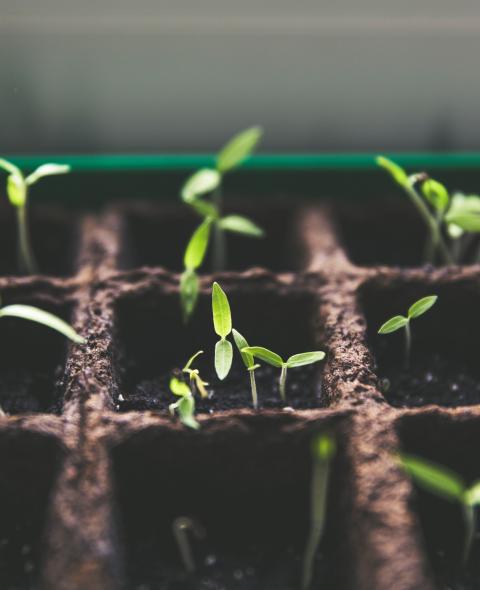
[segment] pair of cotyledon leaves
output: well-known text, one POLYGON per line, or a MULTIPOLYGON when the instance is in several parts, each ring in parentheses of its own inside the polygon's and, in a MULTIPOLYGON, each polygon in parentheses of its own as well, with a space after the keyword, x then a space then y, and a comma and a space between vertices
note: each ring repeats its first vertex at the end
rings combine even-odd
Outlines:
POLYGON ((407 313, 407 316, 398 315, 391 318, 382 325, 378 331, 379 334, 388 334, 403 328, 409 324, 410 320, 418 317, 422 315, 426 312, 436 303, 438 296, 434 295, 430 295, 420 299, 410 306, 407 313))

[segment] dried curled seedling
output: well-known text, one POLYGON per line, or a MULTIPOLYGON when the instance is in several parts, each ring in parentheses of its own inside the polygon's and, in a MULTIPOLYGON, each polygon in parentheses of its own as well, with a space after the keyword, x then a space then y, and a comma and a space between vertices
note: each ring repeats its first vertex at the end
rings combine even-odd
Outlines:
POLYGON ((189 376, 190 383, 193 389, 197 391, 202 398, 208 398, 208 393, 206 388, 209 384, 208 382, 204 381, 201 377, 198 369, 192 369, 191 366, 193 362, 199 355, 203 354, 203 350, 200 350, 191 357, 181 371, 189 376))

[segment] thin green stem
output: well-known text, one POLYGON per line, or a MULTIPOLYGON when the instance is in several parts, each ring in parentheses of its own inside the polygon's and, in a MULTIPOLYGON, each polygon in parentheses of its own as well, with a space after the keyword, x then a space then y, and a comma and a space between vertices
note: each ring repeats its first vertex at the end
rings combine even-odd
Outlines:
POLYGON ((188 538, 188 531, 191 531, 196 538, 200 539, 205 536, 205 530, 195 521, 188 517, 178 517, 173 521, 172 528, 174 537, 176 541, 185 570, 189 573, 193 573, 196 569, 192 551, 191 544, 188 538))
POLYGON ((453 262, 450 252, 444 240, 435 218, 430 212, 427 206, 422 199, 413 186, 409 185, 404 187, 406 192, 427 226, 429 233, 429 239, 435 248, 438 249, 442 261, 446 264, 452 264, 453 262))
MULTIPOLYGON (((220 272, 226 269, 226 245, 225 232, 219 225, 217 219, 214 223, 213 234, 213 272, 220 272)), ((213 197, 214 204, 216 205, 218 212, 218 218, 220 219, 222 215, 223 203, 221 185, 215 190, 213 197)))
POLYGON ((474 537, 475 527, 475 508, 470 504, 463 504, 463 512, 465 528, 465 536, 463 553, 462 558, 462 562, 464 566, 467 564, 469 557, 474 537))
POLYGON ((281 372, 279 382, 279 384, 280 396, 283 402, 286 402, 286 386, 287 370, 287 366, 285 363, 282 365, 281 372))
POLYGON ((311 490, 310 504, 311 522, 309 534, 304 555, 301 586, 302 590, 306 590, 310 587, 313 575, 315 555, 323 534, 325 526, 328 486, 330 470, 330 462, 315 457, 313 461, 312 471, 311 490))
POLYGON ((256 411, 258 408, 258 399, 256 383, 254 372, 254 369, 249 369, 250 376, 250 380, 252 396, 253 407, 256 411))
POLYGON ((17 216, 18 246, 18 255, 20 272, 28 274, 35 274, 37 271, 37 267, 31 246, 29 227, 27 209, 27 202, 25 205, 16 208, 17 216))
POLYGON ((408 370, 410 366, 411 344, 411 332, 410 323, 405 324, 405 369, 408 370))

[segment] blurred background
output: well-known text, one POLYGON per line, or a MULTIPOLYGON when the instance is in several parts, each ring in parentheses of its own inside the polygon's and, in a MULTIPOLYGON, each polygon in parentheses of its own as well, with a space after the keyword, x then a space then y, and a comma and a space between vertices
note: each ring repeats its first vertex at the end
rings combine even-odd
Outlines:
POLYGON ((480 16, 479 0, 405 0, 396 3, 383 0, 282 0, 229 2, 225 0, 85 0, 0 0, 0 100, 3 153, 84 152, 172 152, 214 150, 233 132, 253 124, 263 124, 266 133, 261 151, 426 150, 478 149, 480 16))

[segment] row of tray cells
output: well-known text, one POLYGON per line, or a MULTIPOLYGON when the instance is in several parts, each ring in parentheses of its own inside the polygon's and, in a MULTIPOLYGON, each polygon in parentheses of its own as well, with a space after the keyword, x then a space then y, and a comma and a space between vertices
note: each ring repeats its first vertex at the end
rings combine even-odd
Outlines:
MULTIPOLYGON (((448 407, 475 405, 480 402, 480 380, 477 357, 480 315, 478 311, 479 287, 475 280, 426 283, 422 280, 384 279, 368 280, 359 290, 357 297, 358 310, 346 310, 362 324, 362 312, 366 320, 366 341, 372 354, 369 368, 386 402, 395 407, 418 407, 434 403, 448 407), (400 332, 381 336, 376 333, 382 322, 396 314, 404 314, 411 303, 420 297, 432 294, 438 295, 438 302, 428 313, 412 322, 413 334, 409 368, 405 367, 404 335, 400 332)), ((120 296, 113 306, 112 325, 114 380, 111 385, 112 399, 116 410, 166 410, 172 399, 168 389, 169 377, 183 367, 189 357, 199 350, 204 350, 196 365, 202 376, 210 385, 211 399, 198 401, 199 413, 250 407, 249 376, 237 353, 230 376, 223 383, 216 378, 213 368, 213 352, 216 339, 212 325, 210 295, 202 293, 196 315, 187 325, 182 321, 177 293, 153 286, 149 289, 120 296)), ((325 350, 328 358, 322 363, 288 371, 287 402, 294 410, 330 406, 335 397, 322 386, 324 376, 332 364, 341 363, 338 352, 330 349, 331 341, 324 328, 326 306, 322 306, 321 295, 308 291, 256 287, 239 289, 233 285, 228 288, 234 327, 246 337, 250 344, 270 348, 284 357, 309 350, 325 350)), ((73 347, 60 336, 40 325, 11 318, 3 318, 0 333, 0 404, 7 413, 44 412, 60 413, 65 386, 66 360, 73 347)), ((20 287, 4 288, 3 303, 24 303, 36 305, 71 321, 73 304, 68 297, 62 305, 58 293, 53 300, 47 287, 38 286, 31 289, 20 287)), ((278 369, 263 365, 257 372, 260 406, 266 408, 283 408, 278 392, 278 369)), ((344 314, 340 312, 336 328, 345 340, 344 314)), ((92 334, 89 345, 95 347, 96 335, 92 334)))
MULTIPOLYGON (((290 431, 280 428, 281 419, 267 426, 194 433, 159 427, 142 431, 112 449, 114 499, 118 518, 116 525, 124 558, 120 566, 129 588, 181 587, 186 578, 172 530, 172 523, 179 517, 191 518, 203 531, 199 539, 192 539, 196 569, 195 587, 276 588, 280 590, 297 587, 310 520, 311 464, 310 444, 314 434, 328 430, 337 440, 337 451, 332 466, 329 488, 326 530, 315 561, 314 583, 329 589, 348 590, 356 588, 355 559, 361 559, 353 539, 352 515, 357 483, 348 456, 348 420, 322 420, 290 431)), ((2 588, 32 588, 37 587, 49 529, 47 519, 57 474, 62 464, 60 445, 46 435, 2 432, 0 436, 0 498, 4 513, 0 543, 0 581, 2 588)), ((464 570, 458 567, 463 535, 461 513, 457 506, 412 487, 408 509, 413 511, 416 525, 412 542, 423 554, 429 575, 439 589, 470 580, 477 584, 479 544, 475 542, 470 565, 464 570)), ((396 426, 402 450, 442 463, 458 473, 469 483, 479 477, 479 465, 471 448, 480 444, 480 423, 478 418, 462 418, 426 414, 400 417, 396 426)), ((384 476, 372 471, 371 477, 384 476)))

